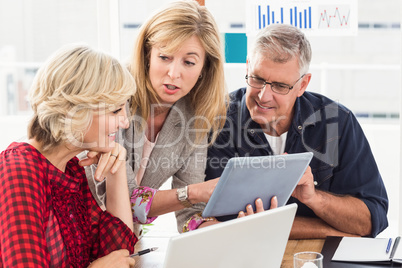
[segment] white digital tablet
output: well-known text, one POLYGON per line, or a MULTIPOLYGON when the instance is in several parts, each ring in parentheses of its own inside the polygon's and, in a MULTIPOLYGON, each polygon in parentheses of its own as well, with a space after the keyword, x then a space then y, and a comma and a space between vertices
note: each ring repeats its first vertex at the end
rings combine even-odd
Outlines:
POLYGON ((264 209, 269 209, 270 201, 273 196, 277 196, 278 200, 278 207, 285 205, 289 199, 291 195, 308 166, 313 156, 311 152, 303 153, 252 157, 238 157, 229 159, 227 164, 202 214, 203 217, 235 215, 240 211, 245 211, 246 205, 251 204, 255 211, 255 199, 261 198, 264 205, 264 209))

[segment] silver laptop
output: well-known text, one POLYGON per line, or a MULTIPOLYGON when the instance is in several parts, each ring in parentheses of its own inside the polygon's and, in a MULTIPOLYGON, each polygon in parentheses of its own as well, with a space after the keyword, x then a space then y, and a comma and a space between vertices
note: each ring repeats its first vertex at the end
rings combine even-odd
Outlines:
POLYGON ((164 268, 179 268, 183 267, 202 268, 220 268, 269 267, 276 268, 280 267, 297 208, 297 204, 291 204, 285 206, 237 219, 232 220, 172 237, 169 242, 164 263, 164 268))

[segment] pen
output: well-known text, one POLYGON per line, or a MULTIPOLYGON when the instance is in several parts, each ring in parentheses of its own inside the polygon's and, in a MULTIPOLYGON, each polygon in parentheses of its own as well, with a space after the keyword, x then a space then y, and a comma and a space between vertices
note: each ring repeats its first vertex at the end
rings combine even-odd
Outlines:
POLYGON ((154 248, 149 248, 138 252, 130 255, 130 257, 139 256, 140 256, 147 253, 154 251, 158 249, 157 247, 152 247, 154 248))
POLYGON ((392 242, 392 238, 389 238, 388 244, 386 249, 386 253, 389 253, 392 242))
POLYGON ((390 258, 392 260, 396 251, 397 248, 400 240, 400 236, 398 236, 395 240, 394 244, 391 251, 390 258))

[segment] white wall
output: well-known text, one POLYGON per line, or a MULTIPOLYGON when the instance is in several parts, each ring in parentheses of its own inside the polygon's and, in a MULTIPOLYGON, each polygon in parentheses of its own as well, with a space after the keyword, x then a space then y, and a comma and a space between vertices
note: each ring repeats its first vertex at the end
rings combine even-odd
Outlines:
POLYGON ((400 129, 399 122, 396 120, 393 124, 387 123, 386 124, 365 122, 361 120, 360 122, 369 142, 384 182, 387 192, 389 200, 389 209, 388 213, 389 227, 380 236, 386 237, 390 235, 395 235, 398 233, 399 217, 399 213, 401 206, 399 202, 400 174, 400 167, 399 169, 400 157, 399 149, 400 147, 400 129))
POLYGON ((23 116, 0 116, 0 126, 2 126, 2 130, 0 132, 0 152, 7 148, 10 143, 16 141, 27 141, 27 136, 26 131, 27 127, 30 117, 28 114, 23 116))

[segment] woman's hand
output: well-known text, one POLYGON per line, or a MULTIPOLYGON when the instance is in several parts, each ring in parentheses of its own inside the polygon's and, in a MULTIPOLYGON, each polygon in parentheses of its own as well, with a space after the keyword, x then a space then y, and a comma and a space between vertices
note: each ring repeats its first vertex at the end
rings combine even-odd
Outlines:
POLYGON ((122 250, 117 250, 112 252, 105 256, 100 258, 93 262, 87 267, 90 268, 94 268, 98 267, 100 268, 104 267, 113 268, 124 268, 128 267, 133 268, 135 264, 135 260, 128 255, 130 255, 128 250, 126 249, 120 249, 122 250))
POLYGON ((79 164, 82 166, 88 166, 94 164, 98 164, 95 174, 95 179, 98 181, 102 181, 105 177, 108 172, 115 174, 121 165, 125 165, 126 155, 127 154, 126 149, 117 142, 115 147, 112 151, 107 153, 103 153, 92 151, 88 152, 87 158, 80 161, 79 164))
MULTIPOLYGON (((248 215, 250 215, 261 212, 265 211, 263 205, 261 198, 259 198, 255 200, 256 210, 254 213, 252 205, 250 205, 250 204, 246 206, 246 212, 240 211, 238 215, 238 218, 244 217, 248 215)), ((275 195, 271 200, 271 204, 270 209, 277 208, 278 204, 277 198, 275 195)))

